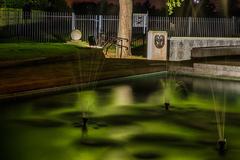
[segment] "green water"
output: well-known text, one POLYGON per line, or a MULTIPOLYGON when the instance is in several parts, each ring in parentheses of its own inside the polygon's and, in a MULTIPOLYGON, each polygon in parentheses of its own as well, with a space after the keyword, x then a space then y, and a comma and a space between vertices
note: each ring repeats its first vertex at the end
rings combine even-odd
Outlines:
POLYGON ((0 160, 135 160, 139 159, 178 160, 213 160, 218 159, 237 160, 240 155, 240 83, 235 82, 179 76, 170 76, 171 81, 159 75, 128 79, 99 87, 94 90, 87 90, 79 92, 64 93, 62 94, 5 103, 1 103, 0 114, 0 127, 1 131, 0 136, 0 160), (219 139, 215 110, 216 107, 219 112, 224 110, 225 105, 225 124, 219 123, 221 127, 225 126, 224 133, 224 137, 227 138, 227 150, 224 155, 220 155, 216 149, 217 140, 219 139), (86 128, 82 127, 82 116, 90 118, 86 128), (167 100, 171 105, 169 111, 166 111, 162 104, 167 100), (170 85, 165 85, 169 82, 174 82, 170 85), (213 94, 215 98, 215 106, 213 100, 213 94))

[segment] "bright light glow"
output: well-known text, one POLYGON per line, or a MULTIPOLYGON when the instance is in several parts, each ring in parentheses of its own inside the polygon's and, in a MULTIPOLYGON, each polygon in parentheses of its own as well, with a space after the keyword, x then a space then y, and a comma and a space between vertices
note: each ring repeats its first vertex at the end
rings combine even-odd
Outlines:
POLYGON ((113 93, 114 91, 114 101, 115 105, 121 106, 125 105, 129 105, 133 103, 133 98, 132 91, 131 87, 126 85, 127 86, 123 86, 115 87, 113 93))
POLYGON ((193 0, 194 5, 195 4, 199 4, 200 2, 200 0, 193 0))

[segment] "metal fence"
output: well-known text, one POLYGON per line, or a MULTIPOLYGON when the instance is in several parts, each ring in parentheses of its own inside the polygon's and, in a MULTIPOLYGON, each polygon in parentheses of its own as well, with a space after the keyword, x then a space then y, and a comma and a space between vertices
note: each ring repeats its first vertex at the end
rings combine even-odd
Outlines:
POLYGON ((181 37, 238 37, 240 34, 240 19, 235 17, 231 18, 203 18, 181 17, 149 17, 149 28, 153 30, 159 30, 159 29, 168 31, 168 32, 170 36, 181 37))
POLYGON ((30 13, 25 13, 19 10, 20 11, 0 11, 0 39, 4 41, 5 39, 16 40, 30 40, 43 42, 54 41, 64 40, 66 38, 65 37, 69 36, 69 32, 71 31, 72 25, 72 15, 69 13, 61 13, 63 12, 54 13, 46 12, 34 11, 30 13))
MULTIPOLYGON (((83 35, 82 39, 85 40, 87 40, 89 36, 95 36, 99 43, 106 41, 112 37, 116 37, 117 35, 119 19, 117 15, 74 15, 73 13, 73 28, 71 29, 78 29, 82 31, 83 35)), ((144 36, 143 33, 143 29, 139 28, 133 28, 132 32, 133 34, 133 45, 138 45, 143 43, 144 42, 140 41, 144 36)))
MULTIPOLYGON (((30 13, 25 13, 20 10, 0 10, 0 40, 12 39, 15 40, 31 40, 43 42, 56 41, 63 41, 70 38, 70 32, 75 28, 80 30, 83 34, 82 40, 87 40, 89 36, 93 35, 96 39, 99 42, 113 36, 117 36, 118 26, 118 16, 114 15, 76 15, 66 12, 51 12, 33 11, 30 13)), ((150 30, 161 30, 168 31, 169 36, 186 37, 238 37, 240 34, 240 18, 202 18, 180 17, 167 17, 149 16, 147 19, 147 28, 150 30)), ((137 28, 133 28, 133 43, 144 43, 144 35, 143 28, 139 27, 137 28)))

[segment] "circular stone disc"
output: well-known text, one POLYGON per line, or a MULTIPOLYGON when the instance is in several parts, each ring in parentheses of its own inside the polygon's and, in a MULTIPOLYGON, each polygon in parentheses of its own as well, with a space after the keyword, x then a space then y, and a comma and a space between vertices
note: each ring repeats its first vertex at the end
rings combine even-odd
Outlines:
POLYGON ((82 34, 81 31, 76 29, 77 30, 73 30, 71 33, 71 36, 72 40, 80 40, 82 38, 82 34))

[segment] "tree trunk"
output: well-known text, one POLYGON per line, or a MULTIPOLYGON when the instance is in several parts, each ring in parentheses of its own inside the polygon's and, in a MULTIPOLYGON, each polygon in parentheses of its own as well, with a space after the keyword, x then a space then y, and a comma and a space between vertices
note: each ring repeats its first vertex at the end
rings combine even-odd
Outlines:
POLYGON ((120 9, 119 14, 119 22, 118 37, 126 39, 129 39, 126 41, 127 40, 118 41, 118 44, 121 45, 126 46, 121 49, 121 47, 118 47, 117 52, 117 56, 120 57, 125 58, 131 55, 131 46, 132 28, 132 10, 133 4, 132 0, 119 0, 120 9))

